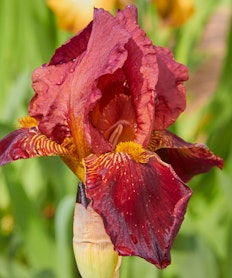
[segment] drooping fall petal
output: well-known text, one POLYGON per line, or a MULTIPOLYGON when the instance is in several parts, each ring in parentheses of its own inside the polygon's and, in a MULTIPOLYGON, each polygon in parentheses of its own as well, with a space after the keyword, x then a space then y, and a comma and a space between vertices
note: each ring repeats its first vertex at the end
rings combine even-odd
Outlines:
POLYGON ((95 155, 90 155, 85 159, 86 175, 86 186, 87 196, 92 199, 93 203, 92 205, 94 210, 99 213, 103 220, 107 232, 120 255, 136 255, 141 257, 154 264, 159 268, 165 268, 170 262, 170 249, 182 222, 191 190, 185 186, 169 165, 160 161, 156 155, 149 152, 142 153, 141 163, 134 160, 131 156, 124 152, 117 152, 104 154, 98 157, 95 155))
POLYGON ((195 175, 206 172, 210 171, 214 166, 221 168, 223 167, 223 160, 219 157, 215 155, 208 149, 206 145, 202 144, 192 144, 185 141, 174 134, 166 130, 162 131, 157 131, 153 132, 149 146, 149 150, 156 151, 162 160, 171 165, 176 172, 179 177, 185 182, 189 180, 195 175))
POLYGON ((29 128, 22 128, 14 131, 0 141, 0 166, 11 162, 15 160, 43 156, 60 156, 64 155, 64 156, 69 154, 68 150, 63 147, 59 144, 55 142, 50 140, 45 136, 40 133, 36 127, 29 128))
POLYGON ((169 49, 160 47, 155 47, 157 54, 157 58, 159 69, 159 76, 157 86, 157 93, 155 109, 154 130, 161 130, 165 129, 169 126, 174 123, 181 112, 183 112, 186 106, 186 90, 183 84, 184 81, 188 80, 188 68, 185 66, 175 61, 173 55, 169 49))

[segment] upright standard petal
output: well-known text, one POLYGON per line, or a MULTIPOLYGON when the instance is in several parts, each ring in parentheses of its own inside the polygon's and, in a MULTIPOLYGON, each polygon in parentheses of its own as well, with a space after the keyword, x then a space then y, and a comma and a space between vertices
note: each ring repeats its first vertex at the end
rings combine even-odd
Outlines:
POLYGON ((159 76, 157 86, 157 94, 155 108, 154 130, 161 130, 165 129, 169 126, 174 123, 181 112, 183 112, 186 106, 186 90, 183 84, 184 81, 188 80, 188 68, 185 66, 175 61, 173 55, 169 49, 160 47, 155 47, 157 54, 157 58, 159 69, 159 76))
POLYGON ((185 141, 171 132, 165 130, 163 131, 154 131, 152 135, 150 143, 148 147, 151 151, 155 151, 161 158, 165 162, 172 165, 173 168, 177 174, 182 180, 186 182, 191 179, 195 175, 207 172, 211 170, 215 166, 222 168, 223 166, 223 159, 215 155, 208 149, 206 145, 202 144, 192 144, 185 141))
POLYGON ((156 88, 158 80, 159 71, 157 62, 156 51, 152 43, 148 38, 146 34, 139 26, 137 22, 137 10, 135 6, 129 6, 124 10, 118 12, 116 18, 125 29, 130 33, 131 37, 126 45, 126 48, 128 52, 128 56, 123 68, 124 71, 127 78, 127 82, 131 90, 132 100, 137 116, 136 123, 137 121, 137 130, 135 136, 135 141, 145 147, 148 143, 151 133, 154 119, 156 88))
POLYGON ((55 53, 52 57, 49 63, 49 65, 56 65, 66 63, 73 60, 74 59, 81 58, 80 56, 86 51, 88 43, 92 30, 92 20, 87 26, 87 27, 82 30, 76 35, 74 36, 60 47, 56 49, 55 53))
MULTIPOLYGON (((104 138, 97 129, 93 127, 89 114, 93 109, 102 96, 102 93, 98 87, 98 82, 101 77, 108 74, 112 74, 122 67, 127 57, 127 52, 124 46, 130 37, 127 31, 121 27, 114 17, 106 11, 99 9, 100 10, 95 9, 93 23, 92 31, 86 52, 78 66, 72 81, 72 85, 70 89, 70 97, 69 108, 71 120, 70 122, 73 136, 76 144, 78 145, 85 138, 93 150, 97 153, 108 152, 111 148, 110 144, 104 138)), ((80 156, 85 157, 87 153, 83 153, 79 149, 80 156)))
POLYGON ((95 9, 93 22, 89 24, 86 28, 56 51, 49 64, 42 67, 36 70, 33 75, 33 87, 36 93, 30 104, 29 109, 30 115, 36 118, 38 122, 40 130, 47 136, 61 144, 65 138, 73 135, 79 158, 84 157, 90 153, 90 147, 96 148, 102 146, 103 150, 109 150, 109 146, 104 147, 104 137, 95 130, 91 133, 92 124, 90 121, 89 113, 101 96, 101 92, 97 87, 97 81, 100 76, 113 72, 122 67, 127 55, 124 45, 128 41, 129 35, 127 31, 120 27, 120 26, 112 15, 105 11, 100 9, 95 9))
POLYGON ((110 237, 116 250, 123 256, 130 255, 136 255, 141 257, 154 264, 159 268, 165 268, 170 262, 170 250, 176 235, 182 223, 188 200, 191 194, 191 190, 187 188, 175 173, 170 166, 160 161, 156 155, 149 152, 141 153, 141 163, 137 153, 136 159, 124 152, 118 152, 104 154, 98 157, 95 155, 91 155, 85 159, 86 175, 86 186, 87 196, 93 200, 93 209, 102 217, 106 230, 110 237))
POLYGON ((11 162, 15 160, 43 156, 65 156, 69 154, 68 150, 57 143, 48 139, 45 135, 41 134, 35 126, 30 128, 22 128, 12 132, 0 141, 0 166, 11 162))
POLYGON ((68 102, 69 104, 69 94, 73 76, 75 74, 75 70, 83 56, 86 50, 92 29, 92 21, 87 27, 56 50, 49 63, 35 70, 32 77, 32 85, 35 92, 35 96, 32 99, 29 106, 29 114, 33 117, 37 119, 40 130, 50 138, 60 143, 63 141, 66 136, 70 136, 70 128, 69 124, 70 120, 68 102))
POLYGON ((62 143, 65 138, 71 136, 70 126, 69 123, 70 121, 68 105, 69 101, 69 94, 75 67, 77 66, 77 61, 70 61, 64 64, 47 66, 41 67, 35 70, 32 77, 33 84, 32 84, 35 94, 31 101, 29 105, 29 114, 37 120, 39 128, 43 134, 55 141, 62 143))

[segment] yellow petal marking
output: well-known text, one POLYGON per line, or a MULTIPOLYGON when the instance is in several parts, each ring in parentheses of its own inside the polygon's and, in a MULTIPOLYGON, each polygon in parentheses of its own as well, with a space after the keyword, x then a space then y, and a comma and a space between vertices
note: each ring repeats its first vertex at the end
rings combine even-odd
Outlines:
POLYGON ((116 147, 115 152, 119 152, 126 153, 135 161, 139 163, 147 163, 149 159, 149 157, 147 153, 145 151, 142 146, 132 141, 127 141, 129 142, 120 142, 116 147))

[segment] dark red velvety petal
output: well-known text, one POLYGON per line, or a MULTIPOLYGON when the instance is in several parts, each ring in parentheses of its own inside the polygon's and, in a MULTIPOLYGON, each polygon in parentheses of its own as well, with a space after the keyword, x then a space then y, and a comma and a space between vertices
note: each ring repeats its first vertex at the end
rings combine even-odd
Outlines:
POLYGON ((121 256, 134 255, 139 256, 154 264, 159 268, 165 268, 170 262, 170 249, 182 222, 191 191, 177 176, 170 166, 160 161, 154 153, 150 158, 147 163, 140 163, 136 162, 126 153, 109 153, 99 156, 91 155, 85 159, 86 173, 86 188, 87 196, 93 200, 92 206, 96 212, 100 214, 104 222, 105 228, 111 239, 115 248, 121 256))
POLYGON ((206 172, 210 171, 214 166, 221 168, 223 167, 223 160, 219 157, 215 155, 203 144, 193 144, 186 142, 177 136, 170 132, 166 130, 162 131, 156 131, 152 134, 151 143, 150 141, 149 149, 158 153, 162 160, 171 165, 176 172, 179 177, 185 182, 189 180, 195 175, 206 172))
POLYGON ((45 136, 40 133, 37 128, 34 127, 30 128, 22 128, 14 131, 0 141, 0 166, 11 162, 15 160, 29 158, 33 157, 46 156, 67 155, 68 151, 60 145, 55 142, 50 140, 45 136))
POLYGON ((154 111, 155 107, 154 102, 156 94, 156 87, 158 79, 159 70, 157 64, 156 51, 151 42, 147 37, 145 32, 137 25, 137 10, 135 6, 129 6, 124 10, 118 12, 116 17, 122 26, 130 33, 131 37, 126 46, 128 52, 128 56, 123 68, 132 94, 132 100, 135 107, 137 118, 137 131, 135 135, 135 141, 145 147, 147 146, 151 134, 154 117, 154 111))
POLYGON ((159 74, 157 88, 157 93, 155 109, 155 113, 154 130, 161 130, 165 129, 173 123, 174 123, 177 118, 181 112, 183 112, 186 106, 186 91, 183 82, 188 79, 188 71, 187 67, 175 61, 172 54, 170 50, 160 47, 155 47, 157 54, 157 58, 159 70, 159 74))

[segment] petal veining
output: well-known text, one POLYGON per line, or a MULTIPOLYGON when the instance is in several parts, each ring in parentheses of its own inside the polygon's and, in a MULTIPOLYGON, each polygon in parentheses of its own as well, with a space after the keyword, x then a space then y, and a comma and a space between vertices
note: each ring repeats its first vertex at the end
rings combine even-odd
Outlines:
POLYGON ((107 232, 120 255, 137 255, 155 264, 160 268, 166 267, 170 262, 170 249, 182 222, 191 190, 184 185, 169 165, 161 162, 155 154, 148 153, 149 161, 146 163, 139 163, 135 161, 126 153, 122 152, 104 154, 98 157, 95 155, 91 155, 85 159, 86 177, 86 186, 87 196, 93 200, 93 209, 100 214, 102 218, 107 232))
POLYGON ((0 141, 0 166, 11 162, 15 160, 29 158, 33 157, 48 156, 69 156, 69 151, 54 141, 52 141, 42 134, 39 131, 35 126, 30 128, 22 128, 12 132, 0 141))

